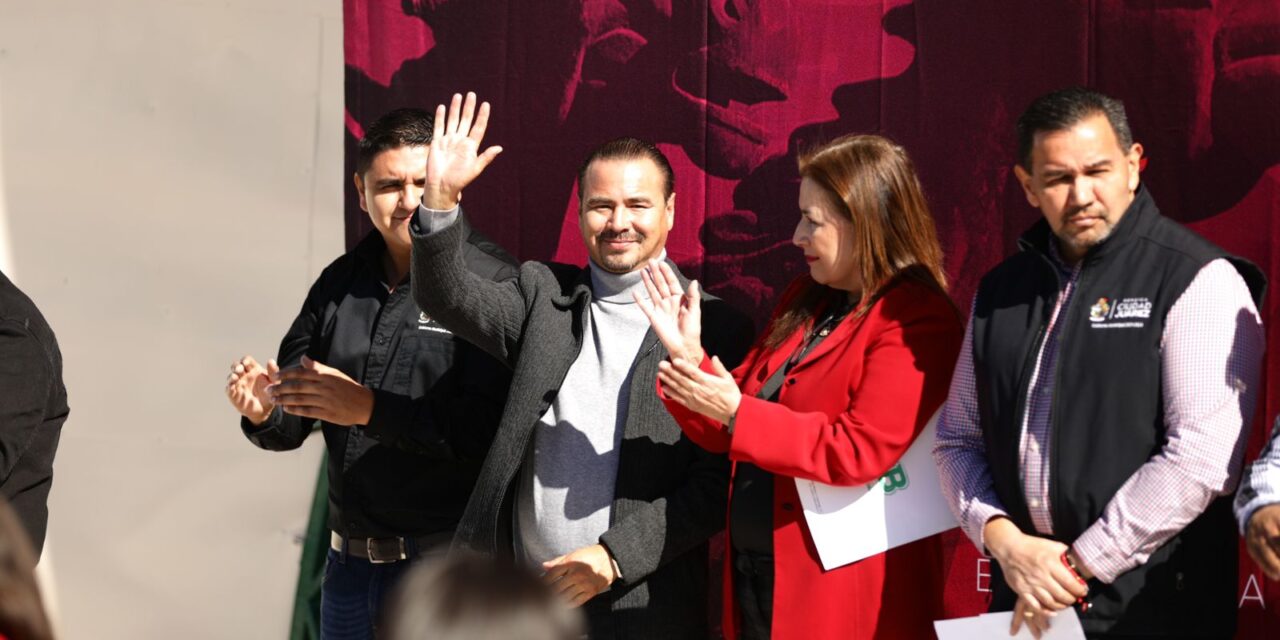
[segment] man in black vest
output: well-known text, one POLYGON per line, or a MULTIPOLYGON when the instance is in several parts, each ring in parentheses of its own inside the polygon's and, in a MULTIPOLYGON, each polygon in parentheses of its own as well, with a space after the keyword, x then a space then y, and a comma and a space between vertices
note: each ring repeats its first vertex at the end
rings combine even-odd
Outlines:
POLYGON ((1164 217, 1138 179, 1142 146, 1133 142, 1121 102, 1090 90, 1075 88, 1052 93, 1035 100, 1018 121, 1019 163, 1014 169, 1028 199, 1044 215, 1019 241, 1020 250, 984 276, 975 297, 970 326, 938 429, 935 457, 951 505, 969 538, 995 558, 992 611, 1014 609, 1013 632, 1025 621, 1038 637, 1056 611, 1075 605, 1089 637, 1231 638, 1235 626, 1236 542, 1229 496, 1237 483, 1257 396, 1263 333, 1257 310, 1266 283, 1260 271, 1164 217))

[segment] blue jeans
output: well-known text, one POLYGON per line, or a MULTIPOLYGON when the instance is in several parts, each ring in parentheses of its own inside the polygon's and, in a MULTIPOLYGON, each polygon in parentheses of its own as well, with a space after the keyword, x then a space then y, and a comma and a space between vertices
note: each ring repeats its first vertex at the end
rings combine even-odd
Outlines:
POLYGON ((322 587, 321 622, 321 640, 373 640, 375 636, 375 626, 381 622, 382 606, 384 599, 391 591, 404 572, 409 568, 411 561, 402 561, 385 564, 374 564, 365 559, 342 554, 330 548, 328 555, 322 587))

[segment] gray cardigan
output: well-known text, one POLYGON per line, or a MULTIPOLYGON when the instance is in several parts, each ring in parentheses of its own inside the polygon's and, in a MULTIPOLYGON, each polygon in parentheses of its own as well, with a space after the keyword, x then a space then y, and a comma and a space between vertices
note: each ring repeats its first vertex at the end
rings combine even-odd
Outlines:
MULTIPOLYGON (((454 545, 458 549, 508 556, 512 553, 513 502, 520 469, 536 423, 549 407, 579 351, 591 295, 588 269, 555 263, 525 262, 516 279, 499 283, 476 277, 465 268, 459 248, 463 239, 456 224, 431 234, 419 234, 415 223, 413 229, 412 288, 419 307, 456 334, 486 350, 513 369, 513 380, 499 429, 458 529, 454 545)), ((611 526, 599 539, 617 561, 623 577, 607 593, 616 624, 626 629, 623 635, 648 638, 707 638, 707 539, 725 526, 729 461, 724 456, 707 452, 688 440, 655 394, 657 365, 668 354, 650 329, 637 354, 620 452, 611 526)), ((717 298, 703 297, 704 347, 732 368, 749 348, 753 329, 747 317, 717 298)))

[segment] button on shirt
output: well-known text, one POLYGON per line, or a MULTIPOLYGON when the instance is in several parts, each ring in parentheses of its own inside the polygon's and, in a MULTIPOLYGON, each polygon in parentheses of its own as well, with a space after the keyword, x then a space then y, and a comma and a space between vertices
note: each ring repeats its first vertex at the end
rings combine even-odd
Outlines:
MULTIPOLYGON (((1263 349, 1263 327, 1245 282, 1228 261, 1220 259, 1207 263, 1169 311, 1162 337, 1161 352, 1162 385, 1167 431, 1165 446, 1137 470, 1111 498, 1101 518, 1070 544, 1085 567, 1107 584, 1124 572, 1145 562, 1150 554, 1204 511, 1213 499, 1231 492, 1238 481, 1245 443, 1241 413, 1251 416, 1258 394, 1258 362, 1263 349), (1253 321, 1237 332, 1237 316, 1243 312, 1253 321)), ((944 492, 959 517, 962 528, 979 549, 984 549, 983 528, 991 518, 1007 514, 994 489, 979 421, 971 326, 962 346, 948 398, 938 422, 935 452, 944 492)), ((1051 258, 1059 272, 1059 295, 1039 351, 1030 381, 1020 440, 1020 473, 1035 533, 1053 535, 1052 506, 1049 498, 1051 417, 1056 374, 1055 364, 1059 349, 1060 315, 1069 307, 1081 271, 1064 266, 1051 243, 1051 258)))
MULTIPOLYGON (((281 344, 278 360, 282 369, 297 365, 302 355, 338 369, 374 391, 375 401, 369 424, 346 427, 285 414, 277 409, 261 428, 241 420, 245 436, 263 449, 282 450, 298 448, 318 423, 322 428, 328 451, 330 528, 348 537, 381 537, 430 534, 453 529, 462 513, 499 420, 509 382, 509 371, 494 359, 458 338, 417 309, 406 278, 393 289, 385 281, 382 259, 386 244, 374 231, 353 250, 328 266, 313 286, 299 314, 281 344)), ((469 267, 497 279, 515 276, 514 266, 504 254, 489 255, 470 245, 469 267)))

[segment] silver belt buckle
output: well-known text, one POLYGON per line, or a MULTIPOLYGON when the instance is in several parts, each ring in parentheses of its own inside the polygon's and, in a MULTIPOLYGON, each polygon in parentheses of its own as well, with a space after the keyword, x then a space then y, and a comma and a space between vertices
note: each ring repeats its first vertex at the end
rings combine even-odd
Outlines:
POLYGON ((407 553, 403 537, 377 539, 366 538, 366 547, 368 559, 371 564, 385 564, 407 559, 407 553), (386 547, 388 543, 394 543, 395 547, 388 551, 386 547))

